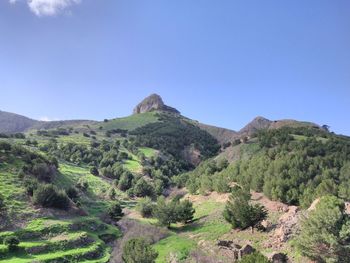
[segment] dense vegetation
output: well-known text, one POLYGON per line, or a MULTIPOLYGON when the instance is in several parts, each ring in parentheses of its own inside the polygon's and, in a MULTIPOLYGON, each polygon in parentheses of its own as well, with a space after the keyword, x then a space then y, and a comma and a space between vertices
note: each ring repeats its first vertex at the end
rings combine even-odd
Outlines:
MULTIPOLYGON (((235 146, 242 149, 255 148, 255 152, 246 158, 242 158, 221 171, 215 167, 213 161, 205 162, 192 172, 176 177, 174 181, 179 185, 186 185, 191 192, 201 191, 202 192, 214 190, 221 192, 229 192, 228 182, 236 182, 243 186, 247 186, 258 192, 262 192, 271 199, 279 200, 288 204, 300 204, 306 208, 315 198, 328 194, 333 194, 345 200, 350 200, 350 141, 348 137, 337 136, 319 129, 307 128, 291 128, 285 127, 277 130, 261 131, 257 136, 241 146, 235 146)), ((241 156, 248 155, 241 152, 241 156)))
POLYGON ((295 241, 297 248, 305 255, 317 262, 346 262, 349 260, 350 250, 350 219, 349 215, 345 213, 345 205, 343 201, 333 196, 326 196, 321 198, 315 209, 306 217, 302 223, 301 230, 295 241))
POLYGON ((198 150, 199 150, 203 159, 210 157, 217 153, 220 147, 215 139, 210 134, 187 121, 182 118, 176 116, 164 114, 160 116, 160 122, 152 123, 136 129, 130 133, 136 136, 136 145, 149 147, 157 149, 172 155, 177 158, 182 158, 182 152, 184 148, 193 145, 198 150))

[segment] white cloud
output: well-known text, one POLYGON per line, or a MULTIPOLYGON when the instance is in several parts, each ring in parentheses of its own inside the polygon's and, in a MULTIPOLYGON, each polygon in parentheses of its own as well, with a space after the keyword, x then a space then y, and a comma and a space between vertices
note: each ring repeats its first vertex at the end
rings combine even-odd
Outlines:
MULTIPOLYGON (((24 0, 27 2, 28 6, 32 12, 38 16, 53 16, 61 13, 65 11, 70 7, 73 5, 78 4, 82 1, 80 0, 24 0)), ((20 0, 9 0, 10 3, 13 4, 17 3, 20 0)))
POLYGON ((28 3, 30 10, 38 16, 50 16, 58 14, 62 12, 72 5, 80 3, 80 0, 28 0, 28 3))
POLYGON ((50 118, 46 116, 44 116, 38 119, 41 121, 45 121, 46 122, 52 121, 56 121, 59 119, 55 118, 50 118))

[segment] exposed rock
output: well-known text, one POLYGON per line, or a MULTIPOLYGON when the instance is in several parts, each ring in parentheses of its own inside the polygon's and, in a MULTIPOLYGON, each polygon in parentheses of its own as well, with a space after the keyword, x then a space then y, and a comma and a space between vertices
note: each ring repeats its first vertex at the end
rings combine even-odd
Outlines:
POLYGON ((274 236, 275 236, 275 241, 281 243, 283 243, 289 240, 291 236, 294 232, 299 221, 301 214, 298 207, 294 206, 290 206, 288 212, 282 215, 279 219, 277 228, 276 228, 274 236))
POLYGON ((180 112, 174 108, 173 108, 169 106, 165 105, 162 99, 159 95, 155 94, 152 94, 146 98, 134 108, 133 113, 133 114, 137 114, 149 112, 158 110, 171 112, 173 113, 180 114, 180 112))
POLYGON ((255 250, 251 245, 247 244, 242 247, 239 245, 234 243, 233 241, 219 240, 216 245, 220 247, 220 249, 228 250, 230 252, 230 256, 233 260, 234 262, 238 261, 244 256, 251 254, 255 252, 255 250))

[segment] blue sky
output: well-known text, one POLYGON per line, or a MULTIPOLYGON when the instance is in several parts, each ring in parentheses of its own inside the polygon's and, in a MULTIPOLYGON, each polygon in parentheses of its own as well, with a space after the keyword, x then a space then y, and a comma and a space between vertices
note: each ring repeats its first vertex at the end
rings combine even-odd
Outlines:
POLYGON ((0 8, 0 109, 25 115, 33 118, 66 119, 102 119, 129 115, 136 104, 144 97, 154 92, 160 94, 168 105, 178 108, 184 115, 202 122, 238 130, 257 115, 273 119, 290 118, 328 124, 336 132, 350 135, 350 0, 295 0, 291 1, 269 0, 210 0, 36 0, 1 0, 0 8))

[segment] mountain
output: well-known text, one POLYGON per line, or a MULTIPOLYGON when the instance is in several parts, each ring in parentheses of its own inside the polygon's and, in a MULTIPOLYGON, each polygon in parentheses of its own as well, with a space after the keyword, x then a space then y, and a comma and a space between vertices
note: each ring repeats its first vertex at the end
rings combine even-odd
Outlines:
POLYGON ((34 125, 39 123, 39 121, 34 120, 21 115, 16 114, 3 111, 0 111, 0 133, 12 133, 23 132, 25 131, 34 125))
POLYGON ((241 137, 246 136, 250 136, 257 132, 257 131, 265 129, 278 129, 284 127, 308 127, 312 128, 321 129, 322 128, 318 125, 314 123, 302 121, 291 120, 285 119, 287 120, 278 120, 272 121, 263 117, 259 116, 255 118, 238 132, 238 133, 241 137))
POLYGON ((176 109, 169 106, 165 105, 161 97, 157 94, 153 94, 147 97, 134 108, 133 113, 133 114, 137 114, 149 112, 154 111, 164 111, 173 113, 177 114, 181 113, 176 109))

